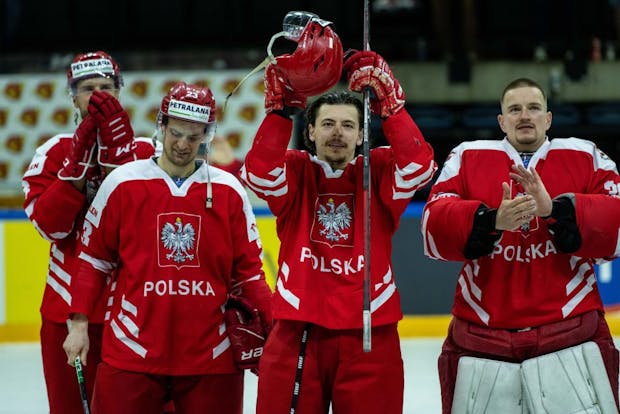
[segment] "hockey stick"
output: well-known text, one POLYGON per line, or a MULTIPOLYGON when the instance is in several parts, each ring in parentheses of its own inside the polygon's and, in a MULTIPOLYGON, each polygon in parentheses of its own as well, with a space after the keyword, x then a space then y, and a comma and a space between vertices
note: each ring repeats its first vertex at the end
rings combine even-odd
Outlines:
MULTIPOLYGON (((363 139, 363 207, 364 215, 363 219, 364 231, 364 269, 363 292, 363 352, 370 352, 372 348, 371 337, 370 284, 370 222, 371 193, 370 178, 370 159, 369 140, 370 118, 370 92, 369 88, 365 88, 363 92, 364 114, 363 139)), ((363 49, 366 51, 370 50, 369 39, 369 1, 364 0, 364 16, 363 49)))
POLYGON ((74 361, 78 384, 79 386, 80 395, 83 408, 84 414, 91 414, 86 389, 84 377, 82 367, 81 360, 79 356, 77 356, 74 361))
POLYGON ((304 363, 306 347, 309 331, 309 323, 304 328, 302 335, 296 370, 294 386, 292 396, 290 414, 295 414, 301 386, 301 382, 304 363))

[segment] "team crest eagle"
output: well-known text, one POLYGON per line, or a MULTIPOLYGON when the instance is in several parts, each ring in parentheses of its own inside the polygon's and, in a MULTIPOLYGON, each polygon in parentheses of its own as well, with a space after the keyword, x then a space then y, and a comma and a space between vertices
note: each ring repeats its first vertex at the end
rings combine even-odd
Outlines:
POLYGON ((348 239, 349 234, 343 234, 342 231, 350 227, 351 221, 351 213, 345 202, 343 202, 336 207, 333 198, 329 198, 325 206, 320 204, 317 212, 318 220, 322 227, 319 234, 325 237, 327 240, 336 242, 348 239))
POLYGON ((191 223, 186 224, 183 226, 181 219, 177 217, 174 224, 170 223, 165 223, 161 233, 161 240, 165 248, 172 251, 166 255, 166 259, 172 259, 175 263, 182 263, 188 260, 192 260, 195 256, 187 251, 194 247, 195 231, 191 223))

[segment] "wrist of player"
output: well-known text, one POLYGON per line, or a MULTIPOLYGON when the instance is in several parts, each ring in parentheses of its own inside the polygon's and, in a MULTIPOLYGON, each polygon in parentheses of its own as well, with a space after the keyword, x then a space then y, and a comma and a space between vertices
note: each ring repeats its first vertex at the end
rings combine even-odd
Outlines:
POLYGON ((57 173, 58 178, 65 181, 80 181, 85 179, 89 168, 94 166, 93 160, 94 156, 94 147, 84 150, 83 153, 79 154, 72 152, 63 160, 63 166, 57 173))
POLYGON ((122 165, 137 159, 137 156, 135 152, 137 146, 135 142, 133 141, 118 147, 107 147, 99 146, 97 160, 98 164, 104 167, 115 168, 122 165))
POLYGON ((137 159, 135 152, 137 147, 134 137, 134 133, 130 123, 127 113, 123 111, 120 115, 106 121, 99 131, 99 135, 97 139, 98 145, 98 149, 97 162, 102 166, 113 168, 137 159))
POLYGON ((467 259, 472 260, 485 256, 493 252, 495 244, 502 236, 502 231, 496 228, 497 209, 491 209, 482 204, 478 208, 475 213, 471 232, 466 243, 464 250, 464 255, 467 259))

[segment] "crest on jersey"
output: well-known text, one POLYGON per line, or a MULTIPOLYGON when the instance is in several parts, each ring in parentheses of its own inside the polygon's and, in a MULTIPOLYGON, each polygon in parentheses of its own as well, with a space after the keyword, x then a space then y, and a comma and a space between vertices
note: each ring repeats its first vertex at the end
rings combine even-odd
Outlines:
POLYGON ((199 267, 199 262, 196 251, 198 246, 197 236, 200 232, 200 217, 196 215, 192 215, 183 213, 166 213, 158 216, 158 226, 159 236, 158 251, 159 267, 168 267, 173 266, 179 269, 183 267, 199 267))
POLYGON ((319 196, 316 204, 314 221, 312 226, 311 237, 313 241, 327 244, 331 246, 353 246, 352 213, 354 202, 353 195, 325 194, 319 196))

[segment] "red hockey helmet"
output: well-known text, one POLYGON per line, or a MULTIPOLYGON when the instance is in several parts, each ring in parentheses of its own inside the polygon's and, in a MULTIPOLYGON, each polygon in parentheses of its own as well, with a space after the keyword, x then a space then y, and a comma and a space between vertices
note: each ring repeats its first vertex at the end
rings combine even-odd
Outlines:
POLYGON ((287 54, 276 57, 276 65, 285 76, 294 90, 298 93, 305 96, 317 95, 326 91, 335 85, 340 80, 343 64, 343 51, 341 41, 333 29, 331 22, 319 18, 315 14, 304 12, 290 12, 285 18, 284 23, 286 38, 290 40, 296 40, 298 44, 296 50, 291 54, 287 54), (292 25, 286 23, 291 20, 291 17, 298 20, 307 18, 308 20, 298 38, 294 31, 289 30, 292 25))
POLYGON ((114 79, 115 87, 119 89, 123 86, 123 80, 119 65, 109 54, 103 51, 92 52, 79 54, 74 58, 67 71, 67 82, 69 90, 75 95, 77 82, 81 80, 96 77, 104 77, 114 79))
POLYGON ((164 116, 194 122, 201 123, 206 125, 206 142, 211 142, 215 133, 216 123, 215 117, 216 113, 216 104, 212 93, 209 88, 178 82, 173 86, 162 100, 158 119, 158 123, 161 124, 164 116))

